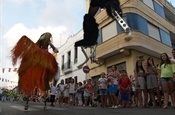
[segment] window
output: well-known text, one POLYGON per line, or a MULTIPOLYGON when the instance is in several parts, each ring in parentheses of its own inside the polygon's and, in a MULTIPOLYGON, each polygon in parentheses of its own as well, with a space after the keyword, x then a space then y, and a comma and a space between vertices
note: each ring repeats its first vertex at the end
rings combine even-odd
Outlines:
POLYGON ((139 0, 144 3, 149 7, 154 10, 153 0, 139 0))
POLYGON ((123 63, 120 63, 113 65, 109 67, 107 67, 107 70, 109 70, 109 68, 112 68, 110 67, 115 66, 116 70, 126 70, 127 69, 126 66, 126 62, 121 62, 123 63))
POLYGON ((148 23, 148 30, 149 36, 150 36, 158 40, 159 41, 161 41, 160 38, 159 28, 150 23, 148 23))
POLYGON ((61 67, 63 71, 64 67, 64 55, 62 55, 62 67, 61 67))
POLYGON ((169 8, 164 7, 165 16, 167 21, 168 21, 174 25, 175 25, 175 19, 174 21, 175 17, 175 14, 168 9, 169 8))
POLYGON ((74 78, 75 83, 77 84, 78 83, 78 79, 76 75, 74 78))
POLYGON ((97 41, 98 44, 102 43, 102 29, 99 29, 99 35, 97 41))
POLYGON ((68 54, 68 59, 67 68, 69 69, 71 66, 71 51, 69 51, 68 54))
POLYGON ((78 48, 76 47, 74 47, 74 63, 77 63, 78 59, 78 48))
POLYGON ((164 30, 160 29, 159 32, 160 30, 160 34, 162 43, 163 43, 171 47, 172 47, 171 39, 169 33, 165 32, 164 30))
POLYGON ((175 49, 175 33, 174 33, 170 31, 169 30, 171 41, 173 49, 174 47, 175 49))
POLYGON ((165 14, 163 6, 162 7, 159 3, 158 5, 158 2, 154 1, 154 8, 156 13, 162 17, 165 18, 165 14))
POLYGON ((175 43, 172 43, 172 48, 175 48, 175 43))
POLYGON ((116 21, 114 21, 112 22, 106 26, 102 28, 102 30, 103 42, 113 37, 113 36, 117 35, 116 21))
POLYGON ((147 20, 137 14, 133 13, 129 13, 127 14, 126 15, 126 19, 128 24, 131 29, 132 30, 136 30, 146 34, 148 34, 148 27, 147 20))

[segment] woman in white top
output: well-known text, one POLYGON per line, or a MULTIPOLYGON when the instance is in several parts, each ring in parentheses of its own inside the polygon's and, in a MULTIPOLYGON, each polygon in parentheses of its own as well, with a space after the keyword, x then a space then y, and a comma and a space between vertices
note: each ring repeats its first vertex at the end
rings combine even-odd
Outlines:
POLYGON ((55 101, 55 97, 57 90, 56 84, 54 82, 52 86, 51 84, 50 93, 50 97, 51 101, 50 99, 51 103, 51 106, 54 106, 55 101))
POLYGON ((69 93, 69 89, 70 85, 69 84, 70 80, 68 79, 66 79, 65 82, 65 88, 64 93, 65 105, 68 106, 69 106, 69 100, 70 98, 69 93))
POLYGON ((65 87, 64 80, 62 79, 60 84, 59 85, 58 89, 59 97, 59 104, 62 105, 63 105, 64 95, 65 87))
POLYGON ((75 97, 76 89, 74 81, 74 79, 71 79, 69 85, 69 90, 70 102, 70 106, 73 106, 75 103, 75 97))
POLYGON ((99 90, 99 94, 101 98, 101 103, 102 107, 106 107, 107 105, 107 87, 108 83, 107 80, 106 75, 103 71, 101 74, 101 78, 99 78, 98 82, 99 90))

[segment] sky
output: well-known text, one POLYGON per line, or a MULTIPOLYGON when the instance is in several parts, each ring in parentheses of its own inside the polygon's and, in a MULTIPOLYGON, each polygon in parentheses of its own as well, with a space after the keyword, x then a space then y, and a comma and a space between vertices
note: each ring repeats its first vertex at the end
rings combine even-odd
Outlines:
MULTIPOLYGON (((53 37, 53 44, 56 46, 60 46, 64 44, 69 36, 75 34, 82 29, 83 16, 84 16, 86 8, 85 4, 86 0, 0 0, 0 78, 2 78, 16 82, 18 81, 17 73, 15 72, 8 72, 8 68, 16 68, 12 66, 11 57, 10 51, 18 40, 19 40, 22 35, 27 35, 32 41, 36 42, 41 34, 45 32, 51 32, 53 37), (1 68, 5 68, 5 72, 3 73, 1 68)), ((0 87, 4 85, 12 85, 14 84, 2 82, 0 80, 0 87)), ((175 0, 169 0, 174 6, 175 6, 175 0)))
MULTIPOLYGON (((11 56, 10 51, 18 40, 19 40, 22 35, 27 35, 32 41, 36 42, 42 33, 46 32, 50 32, 52 34, 53 38, 53 44, 58 47, 65 43, 68 37, 74 34, 75 34, 82 29, 83 16, 84 16, 86 8, 85 5, 86 0, 0 0, 0 78, 2 78, 17 82, 18 80, 17 73, 15 72, 8 72, 8 68, 14 68, 18 66, 12 67, 11 56), (5 72, 3 73, 1 68, 5 68, 5 72)), ((11 83, 7 83, 3 82, 2 83, 0 79, 0 87, 4 85, 12 85, 11 83)))

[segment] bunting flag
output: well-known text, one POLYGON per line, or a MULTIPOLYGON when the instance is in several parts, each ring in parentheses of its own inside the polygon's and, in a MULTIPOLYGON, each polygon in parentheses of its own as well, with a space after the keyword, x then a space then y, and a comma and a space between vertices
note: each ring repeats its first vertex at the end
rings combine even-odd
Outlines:
POLYGON ((1 86, 0 84, 0 89, 4 88, 9 89, 16 87, 18 84, 18 82, 14 81, 4 78, 0 77, 0 82, 1 86), (3 84, 4 82, 4 86, 3 84))
POLYGON ((12 84, 13 83, 17 83, 17 82, 6 79, 0 77, 0 83, 1 81, 4 82, 10 82, 12 84))
POLYGON ((2 69, 2 73, 9 72, 17 72, 18 70, 18 68, 12 68, 2 67, 4 68, 0 68, 2 69))
POLYGON ((8 85, 6 86, 0 87, 0 89, 4 89, 2 88, 7 89, 12 89, 18 86, 16 85, 9 85, 11 86, 8 85))
POLYGON ((5 72, 5 68, 2 68, 2 72, 4 73, 5 72))
POLYGON ((17 68, 15 68, 14 67, 13 72, 17 72, 17 68))
POLYGON ((11 70, 11 69, 10 67, 8 72, 12 71, 11 70))

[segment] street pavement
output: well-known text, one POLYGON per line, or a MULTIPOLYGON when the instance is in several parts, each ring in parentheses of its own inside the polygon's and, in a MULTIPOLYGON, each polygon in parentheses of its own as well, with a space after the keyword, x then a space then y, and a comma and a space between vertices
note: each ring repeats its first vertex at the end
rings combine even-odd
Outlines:
POLYGON ((43 103, 31 102, 29 104, 29 108, 28 110, 24 110, 24 102, 11 102, 7 101, 5 102, 0 102, 0 115, 175 115, 175 108, 170 107, 167 109, 163 109, 158 107, 156 108, 135 108, 137 107, 131 108, 116 108, 118 109, 95 107, 78 107, 80 106, 74 107, 70 107, 58 106, 50 107, 48 103, 48 105, 47 110, 44 110, 43 107, 43 103))

